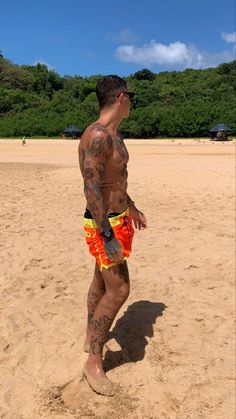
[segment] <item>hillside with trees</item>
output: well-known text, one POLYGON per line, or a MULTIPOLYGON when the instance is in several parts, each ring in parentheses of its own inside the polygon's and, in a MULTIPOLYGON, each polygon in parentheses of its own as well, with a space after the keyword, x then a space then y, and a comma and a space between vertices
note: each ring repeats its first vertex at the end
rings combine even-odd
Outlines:
MULTIPOLYGON (((222 64, 215 68, 199 70, 187 69, 183 71, 163 72, 156 74, 146 68, 126 77, 129 89, 135 93, 130 117, 123 122, 120 128, 126 138, 186 137, 201 137, 209 135, 209 129, 221 121, 236 131, 236 112, 235 108, 236 86, 236 60, 230 63, 222 64)), ((62 77, 54 71, 48 69, 46 65, 38 64, 34 66, 14 64, 0 53, 0 137, 35 136, 59 136, 65 127, 71 124, 75 124, 83 130, 86 126, 97 118, 99 111, 95 91, 97 80, 103 75, 95 75, 91 77, 71 76, 66 75, 62 77)))

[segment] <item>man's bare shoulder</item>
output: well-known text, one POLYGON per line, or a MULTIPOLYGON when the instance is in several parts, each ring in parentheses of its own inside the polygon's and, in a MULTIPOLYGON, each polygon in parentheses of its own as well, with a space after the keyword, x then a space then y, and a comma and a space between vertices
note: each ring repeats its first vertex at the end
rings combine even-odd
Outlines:
POLYGON ((99 154, 99 152, 103 152, 108 153, 111 151, 112 147, 112 138, 109 133, 107 129, 101 125, 97 123, 93 123, 86 128, 80 142, 80 147, 87 151, 91 150, 93 154, 96 149, 96 154, 99 154))
POLYGON ((109 132, 106 127, 96 122, 91 124, 86 128, 86 129, 82 137, 82 140, 85 136, 88 139, 96 137, 101 138, 106 138, 110 135, 109 132))

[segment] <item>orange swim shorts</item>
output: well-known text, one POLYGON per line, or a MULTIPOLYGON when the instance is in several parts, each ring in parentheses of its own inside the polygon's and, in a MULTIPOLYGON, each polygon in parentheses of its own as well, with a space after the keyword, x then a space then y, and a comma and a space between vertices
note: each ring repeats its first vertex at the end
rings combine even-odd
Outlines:
MULTIPOLYGON (((106 256, 104 248, 104 244, 103 239, 100 234, 99 229, 94 219, 88 218, 84 218, 84 226, 85 238, 88 245, 90 253, 95 257, 100 270, 101 272, 103 268, 108 269, 118 263, 110 261, 106 256)), ((123 250, 124 260, 128 260, 127 259, 131 253, 132 241, 134 234, 134 229, 132 225, 132 221, 129 215, 129 208, 126 211, 120 214, 115 216, 109 217, 109 221, 112 227, 115 236, 120 243, 123 250)))

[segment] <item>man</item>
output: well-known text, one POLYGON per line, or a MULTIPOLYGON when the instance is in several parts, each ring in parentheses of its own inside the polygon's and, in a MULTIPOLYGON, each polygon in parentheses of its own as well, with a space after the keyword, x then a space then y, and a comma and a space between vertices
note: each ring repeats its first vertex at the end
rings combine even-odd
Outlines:
POLYGON ((127 193, 127 165, 129 156, 118 127, 122 120, 130 115, 130 100, 133 95, 128 89, 125 81, 120 77, 111 75, 105 77, 98 81, 96 91, 100 109, 100 116, 96 122, 87 127, 80 141, 79 150, 79 160, 81 172, 84 180, 84 191, 87 202, 87 206, 84 218, 84 224, 85 236, 90 252, 96 259, 94 275, 88 294, 88 321, 87 332, 84 349, 89 355, 83 373, 92 389, 99 394, 110 396, 115 395, 115 385, 106 377, 102 364, 102 357, 108 349, 105 345, 109 330, 116 315, 128 296, 130 287, 128 269, 126 260, 130 256, 132 240, 134 234, 133 221, 135 228, 142 229, 147 227, 147 220, 143 213, 137 209, 134 203, 127 193))

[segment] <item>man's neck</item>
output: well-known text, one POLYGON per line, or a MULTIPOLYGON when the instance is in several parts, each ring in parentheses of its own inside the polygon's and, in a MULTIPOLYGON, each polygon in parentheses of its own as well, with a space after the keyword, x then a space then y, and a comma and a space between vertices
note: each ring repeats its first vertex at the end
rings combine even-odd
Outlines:
POLYGON ((119 126, 123 119, 124 118, 120 118, 117 116, 108 111, 104 111, 100 113, 100 116, 96 123, 98 123, 106 127, 108 131, 112 134, 112 133, 116 134, 119 126))

